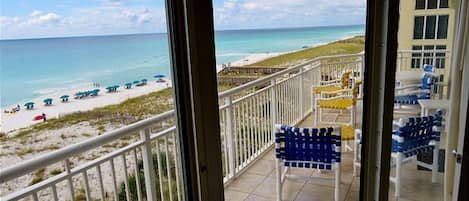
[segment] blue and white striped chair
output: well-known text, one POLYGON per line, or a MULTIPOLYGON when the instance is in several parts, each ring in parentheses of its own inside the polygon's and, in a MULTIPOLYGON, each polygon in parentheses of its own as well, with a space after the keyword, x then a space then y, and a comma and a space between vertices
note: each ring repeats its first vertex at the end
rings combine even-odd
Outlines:
POLYGON ((424 65, 423 69, 424 69, 423 75, 420 84, 402 85, 398 83, 395 89, 395 98, 394 102, 397 106, 408 105, 418 105, 418 99, 430 99, 431 95, 432 89, 437 80, 436 74, 434 74, 434 70, 433 66, 429 65, 424 65))
POLYGON ((335 178, 329 178, 335 180, 335 201, 339 201, 340 194, 341 170, 340 172, 341 152, 341 131, 340 127, 334 128, 299 128, 281 125, 276 125, 275 141, 276 161, 277 189, 277 199, 278 201, 282 200, 282 186, 286 178, 311 179, 311 177, 302 177, 289 174, 289 168, 307 168, 314 169, 335 171, 335 178), (282 163, 284 167, 284 172, 281 171, 281 167, 282 163))
MULTIPOLYGON (((435 184, 438 170, 438 163, 439 149, 442 120, 442 111, 438 110, 434 116, 402 118, 397 122, 393 123, 399 127, 392 132, 392 152, 391 156, 394 161, 391 165, 396 168, 396 173, 394 177, 390 175, 390 181, 394 183, 395 187, 395 196, 400 197, 401 173, 403 164, 410 162, 414 159, 417 154, 433 151, 433 161, 431 164, 427 164, 420 161, 416 161, 417 165, 427 168, 432 170, 432 182, 435 184)), ((357 171, 360 166, 360 156, 359 152, 361 145, 361 130, 357 129, 356 131, 355 144, 356 149, 355 150, 353 164, 354 164, 353 171, 354 176, 357 176, 357 171)))
POLYGON ((397 125, 399 126, 397 130, 393 131, 392 138, 392 153, 391 155, 395 162, 396 172, 394 177, 390 176, 390 181, 394 183, 395 187, 395 196, 399 198, 400 194, 401 177, 402 165, 412 160, 418 154, 433 151, 433 162, 430 164, 424 163, 420 161, 416 161, 418 165, 432 170, 432 182, 435 184, 438 170, 438 159, 442 116, 442 112, 440 109, 434 116, 403 118, 401 118, 397 125))

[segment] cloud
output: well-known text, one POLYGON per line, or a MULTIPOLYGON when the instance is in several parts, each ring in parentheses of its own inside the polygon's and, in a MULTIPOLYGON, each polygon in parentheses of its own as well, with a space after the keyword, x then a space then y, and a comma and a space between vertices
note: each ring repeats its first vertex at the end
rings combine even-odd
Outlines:
MULTIPOLYGON (((161 32, 166 32, 166 18, 164 5, 161 0, 151 6, 141 6, 142 0, 134 2, 121 0, 92 0, 99 2, 93 6, 85 5, 81 7, 70 6, 56 10, 33 10, 27 11, 28 14, 21 16, 0 16, 0 39, 14 38, 54 37, 61 36, 92 35, 161 32)), ((265 28, 332 25, 365 24, 365 0, 242 0, 215 0, 214 14, 215 30, 228 29, 265 28)))
POLYGON ((100 5, 95 7, 79 8, 73 10, 64 15, 55 12, 35 10, 31 11, 28 15, 11 17, 5 16, 0 16, 0 39, 25 38, 50 37, 56 37, 86 35, 126 34, 132 33, 165 32, 166 30, 164 9, 157 7, 129 7, 121 5, 100 5))
POLYGON ((58 14, 50 12, 48 13, 44 13, 41 11, 34 10, 29 16, 29 20, 28 18, 24 23, 26 24, 33 25, 43 25, 60 22, 61 18, 58 14))
POLYGON ((365 21, 365 9, 366 5, 365 0, 291 0, 287 1, 281 0, 225 0, 221 6, 215 7, 214 15, 215 17, 215 26, 220 29, 241 28, 278 27, 305 26, 339 25, 342 24, 363 24, 365 21))

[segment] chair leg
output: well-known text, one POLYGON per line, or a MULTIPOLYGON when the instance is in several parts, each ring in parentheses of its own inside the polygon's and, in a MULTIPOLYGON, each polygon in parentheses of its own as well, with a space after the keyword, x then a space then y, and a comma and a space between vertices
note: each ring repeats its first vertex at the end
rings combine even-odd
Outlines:
POLYGON ((356 140, 355 138, 353 145, 354 143, 353 152, 354 152, 353 157, 354 155, 353 160, 353 176, 356 177, 357 175, 357 167, 356 163, 358 162, 358 142, 357 144, 356 140))
POLYGON ((395 184, 395 195, 396 197, 400 197, 400 193, 401 177, 402 159, 402 153, 397 153, 396 162, 396 167, 395 184))
POLYGON ((340 193, 341 177, 341 170, 340 163, 336 163, 335 166, 336 164, 335 173, 335 191, 334 193, 335 201, 339 201, 340 199, 340 193))
POLYGON ((282 175, 281 167, 281 161, 278 159, 276 159, 276 174, 277 182, 276 180, 277 196, 277 201, 281 201, 282 199, 282 183, 281 179, 282 175))
POLYGON ((433 149, 433 154, 432 171, 432 183, 436 183, 438 170, 439 151, 438 146, 435 146, 434 151, 433 149))

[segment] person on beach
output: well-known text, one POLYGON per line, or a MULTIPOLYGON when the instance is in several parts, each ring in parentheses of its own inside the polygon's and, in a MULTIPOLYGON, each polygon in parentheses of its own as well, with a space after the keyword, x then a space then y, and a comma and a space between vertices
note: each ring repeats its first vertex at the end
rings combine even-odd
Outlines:
POLYGON ((20 112, 20 105, 18 104, 16 108, 17 113, 19 110, 20 112))
POLYGON ((46 114, 44 113, 42 113, 43 121, 44 123, 46 120, 46 114))

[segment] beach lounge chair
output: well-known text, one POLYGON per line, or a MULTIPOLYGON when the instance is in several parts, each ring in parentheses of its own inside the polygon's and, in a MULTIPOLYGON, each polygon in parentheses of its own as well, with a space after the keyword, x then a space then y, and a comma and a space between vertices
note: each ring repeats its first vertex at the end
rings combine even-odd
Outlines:
MULTIPOLYGON (((396 168, 395 175, 390 177, 390 181, 395 185, 395 196, 399 197, 400 193, 402 170, 402 165, 410 162, 416 158, 417 154, 431 152, 433 152, 433 159, 431 165, 420 161, 416 161, 417 165, 432 170, 431 182, 435 184, 438 170, 438 163, 442 116, 442 111, 438 110, 434 116, 402 118, 393 124, 398 127, 392 132, 392 152, 391 156, 392 160, 391 166, 396 168)), ((354 176, 357 170, 360 165, 359 160, 358 147, 354 157, 354 176)), ((357 147, 361 145, 361 131, 357 130, 356 143, 357 147)))
POLYGON ((340 194, 341 172, 340 164, 341 160, 341 133, 339 128, 334 128, 330 127, 326 128, 299 128, 282 125, 276 125, 275 139, 276 165, 276 175, 277 201, 282 200, 282 189, 285 179, 315 179, 312 177, 302 177, 297 175, 293 175, 289 173, 290 168, 300 168, 315 169, 329 171, 334 171, 335 175, 333 178, 320 177, 316 179, 329 179, 334 180, 335 187, 334 196, 336 201, 340 201, 340 194), (284 167, 282 172, 282 166, 284 167))

